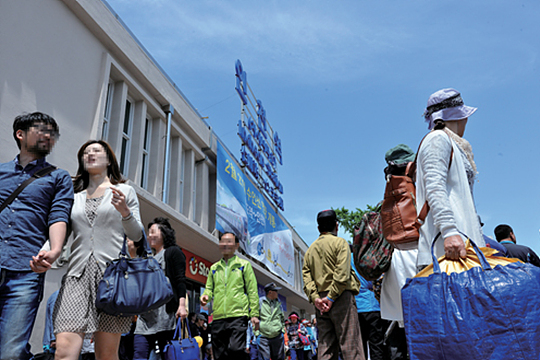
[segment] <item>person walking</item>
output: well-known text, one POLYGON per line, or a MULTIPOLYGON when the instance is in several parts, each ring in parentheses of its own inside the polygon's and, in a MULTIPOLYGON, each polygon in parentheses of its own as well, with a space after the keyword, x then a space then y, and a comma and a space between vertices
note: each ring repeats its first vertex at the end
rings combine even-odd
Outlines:
POLYGON ((335 210, 325 210, 318 213, 317 218, 318 228, 320 235, 305 253, 303 268, 304 291, 309 299, 316 307, 316 314, 319 336, 318 360, 338 359, 339 351, 343 354, 343 358, 348 360, 365 359, 354 296, 359 292, 360 283, 351 267, 351 253, 347 241, 337 236, 339 227, 335 210))
MULTIPOLYGON (((186 320, 187 314, 185 303, 186 291, 185 277, 186 261, 185 255, 176 243, 175 231, 167 218, 157 217, 148 224, 148 241, 150 246, 155 252, 154 256, 163 269, 173 289, 173 298, 167 303, 158 308, 139 315, 134 333, 134 360, 145 360, 149 358, 150 352, 154 350, 157 341, 161 358, 164 358, 164 349, 168 341, 173 339, 178 317, 186 320)), ((193 337, 200 335, 197 331, 197 334, 192 333, 193 337)))
POLYGON ((142 245, 143 228, 140 220, 138 199, 134 189, 124 182, 114 153, 107 142, 100 140, 91 140, 82 145, 77 154, 78 166, 77 173, 73 180, 75 197, 71 218, 73 238, 67 272, 63 280, 53 312, 54 331, 56 335, 56 360, 78 359, 85 338, 93 338, 95 346, 95 355, 97 359, 118 359, 118 351, 121 335, 130 331, 132 318, 108 315, 97 311, 95 304, 98 283, 102 278, 107 265, 117 257, 121 250, 125 234, 138 245, 142 245))
POLYGON ((60 255, 66 234, 73 201, 73 186, 68 172, 54 167, 46 161, 46 156, 51 152, 59 137, 59 127, 55 119, 39 111, 18 116, 13 121, 13 136, 20 151, 13 161, 0 164, 0 203, 4 208, 0 214, 0 359, 30 359, 32 355, 28 342, 34 325, 38 309, 43 293, 45 273, 60 255), (20 186, 32 178, 36 180, 24 188, 9 204, 7 200, 20 186), (41 250, 48 237, 50 244, 50 250, 41 250), (33 176, 40 173, 44 174, 38 178, 33 176))
POLYGON ((211 266, 204 292, 200 299, 201 306, 205 306, 209 301, 213 299, 213 318, 211 330, 212 352, 215 360, 231 360, 248 359, 248 355, 245 351, 246 347, 246 335, 249 315, 255 331, 259 329, 259 310, 257 282, 253 269, 249 261, 241 259, 235 254, 239 246, 239 239, 236 234, 227 232, 220 235, 219 246, 223 258, 211 266))
POLYGON ((274 282, 266 284, 264 288, 266 295, 260 298, 260 335, 258 349, 258 360, 284 360, 284 339, 283 335, 284 323, 284 315, 281 304, 278 298, 278 292, 281 288, 277 286, 274 282))
POLYGON ((369 283, 358 272, 354 264, 354 259, 351 258, 351 266, 361 283, 359 292, 355 297, 363 343, 364 355, 367 360, 368 356, 368 345, 369 347, 370 360, 390 360, 390 351, 384 342, 384 337, 386 326, 385 321, 381 319, 380 306, 373 292, 369 288, 369 283))
POLYGON ((303 326, 299 320, 299 318, 296 312, 292 312, 289 316, 289 326, 287 327, 288 343, 290 354, 291 360, 304 360, 304 346, 300 339, 300 334, 305 335, 307 334, 303 326))
POLYGON ((420 228, 417 265, 419 269, 432 264, 431 245, 439 232, 443 241, 438 241, 435 245, 435 254, 437 258, 444 255, 449 259, 454 260, 466 257, 465 236, 469 237, 480 247, 485 246, 478 215, 474 204, 473 191, 477 170, 471 145, 463 136, 470 116, 478 109, 465 105, 460 93, 453 88, 438 90, 429 97, 424 116, 431 132, 425 137, 418 151, 416 181, 416 192, 417 210, 419 214, 425 202, 429 205, 430 209, 424 223, 420 228))

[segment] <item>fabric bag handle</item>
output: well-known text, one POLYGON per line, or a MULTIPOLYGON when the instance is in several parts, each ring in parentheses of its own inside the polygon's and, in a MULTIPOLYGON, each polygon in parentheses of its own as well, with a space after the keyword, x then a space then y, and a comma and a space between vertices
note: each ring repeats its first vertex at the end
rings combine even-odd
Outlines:
MULTIPOLYGON (((492 268, 485 257, 482 251, 481 252, 475 242, 471 239, 465 234, 460 231, 460 233, 468 239, 472 245, 483 269, 484 270, 491 270, 492 268)), ((442 238, 440 231, 435 238, 432 244, 431 248, 431 252, 433 263, 433 272, 439 274, 441 273, 439 262, 434 253, 434 249, 436 241, 440 238, 442 238)))
MULTIPOLYGON (((142 233, 142 240, 139 241, 143 241, 143 246, 145 250, 146 254, 146 257, 150 257, 153 256, 151 250, 149 246, 145 232, 143 229, 141 229, 142 233)), ((127 248, 127 236, 128 235, 124 234, 124 239, 122 248, 120 253, 120 257, 128 257, 127 248)))
POLYGON ((184 329, 186 327, 187 327, 189 338, 190 339, 192 339, 191 331, 189 325, 188 327, 187 322, 188 322, 187 317, 183 322, 181 317, 179 317, 177 322, 175 332, 172 340, 174 340, 178 339, 179 343, 181 341, 182 337, 180 331, 184 329))

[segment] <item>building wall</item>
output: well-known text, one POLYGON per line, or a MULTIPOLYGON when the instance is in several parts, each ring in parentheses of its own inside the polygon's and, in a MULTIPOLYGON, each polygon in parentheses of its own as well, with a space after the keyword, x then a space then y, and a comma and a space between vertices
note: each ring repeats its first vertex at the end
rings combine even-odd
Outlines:
MULTIPOLYGON (((221 257, 214 234, 216 190, 216 136, 196 111, 104 3, 98 0, 0 0, 0 127, 6 131, 0 131, 0 162, 11 161, 19 153, 11 132, 13 118, 24 112, 42 111, 54 117, 59 122, 61 137, 48 160, 75 175, 77 166, 76 152, 87 139, 104 138, 111 144, 124 171, 138 195, 143 223, 147 223, 156 216, 167 216, 176 230, 178 244, 183 248, 211 262, 217 261, 221 257), (175 110, 172 115, 168 197, 162 202, 168 111, 171 107, 175 110)), ((254 264, 258 282, 263 285, 272 280, 283 286, 282 292, 287 298, 287 307, 312 311, 302 290, 303 286, 298 276, 294 286, 290 286, 259 264, 254 264)), ((43 329, 46 298, 59 287, 65 268, 56 268, 47 273, 44 300, 40 308, 31 341, 33 352, 40 352, 43 329)), ((307 246, 293 229, 293 239, 300 259, 307 246)))

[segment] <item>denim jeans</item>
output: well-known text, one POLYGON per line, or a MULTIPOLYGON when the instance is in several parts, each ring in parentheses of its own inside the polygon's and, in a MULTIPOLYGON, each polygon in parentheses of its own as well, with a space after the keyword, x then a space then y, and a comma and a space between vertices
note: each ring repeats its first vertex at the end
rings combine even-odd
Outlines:
POLYGON ((0 269, 0 360, 21 359, 26 360, 31 359, 30 346, 28 342, 33 328, 39 304, 43 297, 44 275, 31 272, 10 271, 5 269, 0 269))

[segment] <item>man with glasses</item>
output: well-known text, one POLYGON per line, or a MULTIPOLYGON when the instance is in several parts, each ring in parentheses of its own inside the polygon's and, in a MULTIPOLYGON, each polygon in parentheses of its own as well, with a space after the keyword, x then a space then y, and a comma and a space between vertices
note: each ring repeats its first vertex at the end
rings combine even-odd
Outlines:
POLYGON ((67 229, 73 198, 73 188, 71 178, 67 171, 55 168, 46 162, 45 158, 52 150, 59 136, 58 124, 51 116, 38 112, 16 116, 13 125, 13 135, 20 150, 18 156, 12 161, 0 164, 0 204, 8 203, 0 214, 0 360, 9 359, 30 359, 32 356, 28 342, 43 293, 44 274, 60 255, 67 229), (26 186, 11 202, 6 201, 18 187, 37 173, 42 175, 26 186), (48 238, 50 242, 50 251, 40 250, 48 238), (49 173, 44 172, 48 167, 49 173))

